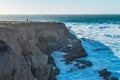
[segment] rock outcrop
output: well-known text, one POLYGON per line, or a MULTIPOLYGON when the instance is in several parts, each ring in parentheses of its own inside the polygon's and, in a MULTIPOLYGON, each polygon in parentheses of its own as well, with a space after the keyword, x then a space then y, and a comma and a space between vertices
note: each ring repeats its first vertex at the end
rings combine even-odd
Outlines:
POLYGON ((119 79, 115 77, 111 77, 111 75, 112 73, 106 69, 102 69, 104 70, 99 71, 100 76, 102 76, 104 80, 119 80, 119 79))
POLYGON ((65 60, 73 60, 73 59, 87 56, 87 55, 81 45, 79 40, 76 39, 76 37, 69 33, 69 31, 63 23, 45 22, 0 22, 0 65, 0 80, 53 80, 55 79, 55 75, 58 74, 59 70, 56 67, 52 58, 50 54, 54 51, 56 50, 65 51, 69 53, 70 54, 63 56, 67 59, 65 60))

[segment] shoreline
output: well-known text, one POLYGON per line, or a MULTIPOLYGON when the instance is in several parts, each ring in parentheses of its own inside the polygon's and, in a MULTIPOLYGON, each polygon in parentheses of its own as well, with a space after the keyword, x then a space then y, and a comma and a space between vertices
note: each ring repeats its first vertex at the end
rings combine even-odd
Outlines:
MULTIPOLYGON (((63 57, 64 59, 57 62, 65 66, 69 65, 74 62, 75 62, 74 67, 77 67, 74 69, 82 70, 85 74, 84 70, 91 68, 95 65, 93 65, 94 59, 92 62, 91 59, 93 59, 89 57, 89 55, 92 55, 89 52, 89 46, 94 46, 90 44, 86 46, 87 42, 89 42, 89 40, 87 40, 84 38, 80 40, 75 34, 72 34, 70 30, 66 27, 64 23, 58 22, 21 22, 3 21, 5 22, 0 22, 0 44, 3 46, 0 46, 0 52, 2 53, 0 60, 1 63, 0 68, 2 71, 3 72, 1 73, 0 71, 0 79, 4 79, 8 80, 12 78, 13 79, 21 78, 19 79, 21 80, 23 77, 23 80, 37 80, 35 79, 42 80, 54 80, 56 79, 56 75, 58 76, 61 72, 62 69, 61 69, 57 63, 55 65, 56 58, 53 56, 57 56, 54 51, 59 51, 58 52, 59 54, 61 53, 60 58, 63 57), (87 59, 83 60, 80 60, 83 58, 88 58, 88 61, 87 59), (11 64, 6 66, 5 67, 6 64, 4 63, 11 64), (64 52, 68 54, 66 54, 62 53, 60 52, 64 52), (84 46, 83 43, 86 42, 86 43, 84 46), (64 64, 59 62, 64 62, 64 64), (9 70, 6 68, 10 68, 9 70), (3 74, 2 73, 4 73, 5 72, 7 73, 3 74), (10 75, 15 74, 12 76, 10 75), (7 77, 8 79, 4 78, 7 77), (52 53, 54 52, 54 55, 52 53), (8 60, 9 58, 9 62, 8 60)), ((105 68, 106 69, 102 68, 104 69, 95 73, 102 75, 100 78, 101 79, 102 77, 106 78, 106 75, 108 79, 109 78, 116 80, 118 80, 117 78, 109 76, 107 76, 110 72, 105 68)), ((98 49, 94 48, 96 49, 92 51, 98 51, 102 48, 98 49)), ((74 71, 72 70, 75 68, 68 70, 68 72, 74 71)), ((97 46, 96 42, 94 41, 90 42, 94 44, 95 43, 97 46)), ((92 50, 91 48, 93 47, 90 48, 92 50)))
POLYGON ((27 23, 21 22, 15 23, 17 22, 11 22, 7 21, 9 22, 1 22, 0 25, 0 40, 4 42, 2 44, 2 42, 0 43, 2 46, 0 46, 1 52, 3 52, 3 55, 0 55, 0 62, 2 63, 0 67, 0 69, 2 69, 2 74, 1 72, 0 75, 0 79, 4 80, 6 76, 8 79, 5 80, 9 80, 10 78, 17 79, 19 76, 19 80, 32 80, 36 79, 41 80, 55 80, 55 75, 59 73, 59 71, 56 66, 55 66, 54 61, 50 55, 53 51, 59 50, 69 52, 69 54, 64 56, 66 57, 66 59, 72 60, 79 57, 83 57, 87 55, 81 45, 79 40, 77 40, 75 36, 71 34, 65 25, 66 24, 55 22, 33 22, 27 23), (66 45, 71 44, 72 46, 72 50, 71 47, 70 47, 66 45), (5 51, 2 51, 3 47, 5 48, 5 51), (6 65, 5 63, 11 64, 6 66, 4 65, 6 65), (14 76, 8 76, 6 75, 11 75, 14 74, 14 76), (69 51, 70 48, 73 53, 69 51), (11 67, 8 71, 7 67, 8 68, 11 67), (75 49, 78 51, 73 51, 75 49), (55 67, 56 68, 54 70, 53 67, 55 67), (5 73, 3 77, 3 73, 5 73), (5 45, 7 45, 8 46, 3 46, 5 45), (71 55, 75 54, 74 55, 74 56, 71 55), (9 60, 9 61, 7 60, 8 58, 9 60), (26 71, 26 72, 23 71, 27 70, 26 71), (4 57, 6 58, 1 58, 4 57), (21 62, 22 60, 22 64, 21 62))

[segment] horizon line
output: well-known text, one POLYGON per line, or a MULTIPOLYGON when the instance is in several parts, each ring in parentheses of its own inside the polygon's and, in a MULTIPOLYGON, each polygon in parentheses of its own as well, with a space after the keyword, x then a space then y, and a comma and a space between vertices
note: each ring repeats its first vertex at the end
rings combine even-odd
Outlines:
POLYGON ((1 15, 120 15, 120 14, 117 13, 113 14, 109 13, 111 14, 104 13, 106 14, 95 14, 89 13, 91 14, 0 14, 1 15))

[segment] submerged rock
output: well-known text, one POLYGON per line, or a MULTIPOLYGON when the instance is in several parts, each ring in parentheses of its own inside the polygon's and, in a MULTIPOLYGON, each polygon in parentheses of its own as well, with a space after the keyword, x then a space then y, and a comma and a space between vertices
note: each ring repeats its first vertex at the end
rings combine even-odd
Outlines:
POLYGON ((83 60, 76 60, 77 64, 74 65, 79 69, 85 69, 87 67, 93 66, 91 65, 93 64, 89 61, 83 60))
POLYGON ((115 77, 111 77, 111 75, 112 73, 106 69, 102 69, 104 70, 99 71, 100 76, 102 76, 104 80, 119 80, 119 79, 115 77))
POLYGON ((83 64, 87 66, 87 67, 92 66, 92 62, 84 60, 76 60, 77 62, 83 64))
POLYGON ((109 80, 119 80, 119 79, 115 77, 111 77, 111 79, 109 80))
POLYGON ((109 79, 109 78, 111 74, 112 73, 106 70, 108 69, 104 69, 101 71, 99 71, 100 76, 102 76, 105 80, 109 79))

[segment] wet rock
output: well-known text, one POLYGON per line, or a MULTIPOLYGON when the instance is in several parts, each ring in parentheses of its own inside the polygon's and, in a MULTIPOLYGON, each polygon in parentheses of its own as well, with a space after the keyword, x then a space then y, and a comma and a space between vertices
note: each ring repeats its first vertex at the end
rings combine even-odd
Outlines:
POLYGON ((109 80, 119 80, 119 79, 115 77, 111 77, 111 79, 109 80))
POLYGON ((56 67, 55 67, 51 70, 50 75, 50 76, 48 80, 56 80, 55 76, 59 74, 60 70, 56 67))
POLYGON ((100 76, 102 76, 104 80, 119 80, 119 79, 115 77, 111 77, 111 73, 112 74, 109 70, 108 72, 107 69, 102 69, 104 70, 99 71, 100 76))
POLYGON ((86 66, 78 63, 74 65, 79 69, 85 69, 86 67, 86 66))
POLYGON ((64 49, 60 51, 66 52, 69 53, 63 56, 65 57, 66 61, 69 60, 73 61, 74 59, 79 58, 86 57, 87 55, 87 54, 82 46, 80 41, 76 39, 76 40, 71 41, 71 43, 72 47, 68 46, 64 47, 64 49))
POLYGON ((89 61, 81 60, 75 60, 77 63, 74 65, 79 69, 86 69, 84 68, 88 67, 92 66, 92 63, 89 61))
POLYGON ((71 62, 73 61, 71 60, 64 60, 66 65, 71 64, 73 64, 71 62))
POLYGON ((80 38, 84 41, 87 39, 84 38, 80 38))
POLYGON ((77 62, 85 65, 88 67, 92 66, 92 62, 84 60, 76 60, 77 62))
POLYGON ((58 75, 60 71, 57 67, 54 71, 55 71, 55 75, 58 75))
POLYGON ((79 67, 81 65, 78 63, 73 65, 77 66, 75 67, 79 67))
POLYGON ((85 69, 86 67, 87 66, 83 65, 79 67, 77 68, 79 69, 85 69))
POLYGON ((92 66, 92 63, 89 61, 82 60, 82 61, 80 62, 88 67, 92 66))
POLYGON ((109 77, 111 74, 111 72, 109 71, 106 70, 108 69, 104 69, 101 71, 99 71, 100 76, 107 77, 109 77))

